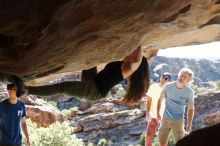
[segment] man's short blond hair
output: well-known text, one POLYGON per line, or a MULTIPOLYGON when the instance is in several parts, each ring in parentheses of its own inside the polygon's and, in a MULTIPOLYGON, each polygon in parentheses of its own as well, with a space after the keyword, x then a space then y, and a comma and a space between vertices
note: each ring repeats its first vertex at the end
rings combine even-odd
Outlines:
POLYGON ((183 73, 188 73, 190 75, 189 80, 190 81, 192 81, 194 77, 194 74, 192 70, 188 68, 184 67, 186 68, 182 68, 179 72, 178 75, 178 80, 183 73))

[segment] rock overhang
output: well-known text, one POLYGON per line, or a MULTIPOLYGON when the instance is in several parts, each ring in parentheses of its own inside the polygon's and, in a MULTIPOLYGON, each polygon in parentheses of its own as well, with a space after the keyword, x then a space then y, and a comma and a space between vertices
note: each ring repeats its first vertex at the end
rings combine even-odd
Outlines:
POLYGON ((172 0, 157 1, 135 0, 130 1, 124 0, 66 0, 62 1, 56 0, 40 0, 32 1, 26 0, 22 2, 2 0, 0 7, 0 14, 1 18, 0 25, 0 63, 1 75, 8 74, 14 74, 29 80, 36 78, 62 73, 73 72, 92 67, 100 64, 118 60, 122 58, 141 44, 146 47, 145 56, 149 58, 156 55, 158 50, 170 47, 205 43, 220 40, 220 5, 218 0, 184 0, 180 1, 172 0))

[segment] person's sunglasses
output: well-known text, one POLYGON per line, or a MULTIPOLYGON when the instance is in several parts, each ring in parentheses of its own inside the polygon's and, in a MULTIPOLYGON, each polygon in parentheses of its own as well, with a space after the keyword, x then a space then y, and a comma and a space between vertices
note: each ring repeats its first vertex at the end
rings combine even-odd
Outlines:
POLYGON ((168 80, 168 77, 164 75, 163 74, 162 79, 164 79, 165 81, 168 80))
POLYGON ((9 88, 6 90, 15 90, 15 88, 9 88))

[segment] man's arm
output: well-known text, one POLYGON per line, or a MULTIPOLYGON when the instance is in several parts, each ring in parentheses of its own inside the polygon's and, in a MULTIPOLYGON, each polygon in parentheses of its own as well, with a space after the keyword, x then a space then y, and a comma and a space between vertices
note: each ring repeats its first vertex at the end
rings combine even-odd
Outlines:
POLYGON ((30 146, 29 135, 28 134, 26 122, 26 118, 24 116, 21 121, 21 127, 26 139, 27 146, 30 146))
POLYGON ((189 102, 187 106, 187 126, 186 130, 189 134, 191 132, 192 128, 192 123, 194 115, 194 102, 189 102))
POLYGON ((164 98, 165 98, 165 94, 163 93, 161 93, 159 100, 158 98, 157 107, 157 120, 160 121, 161 119, 160 111, 161 107, 161 104, 164 98))
POLYGON ((149 121, 151 119, 150 114, 150 112, 149 114, 151 106, 152 98, 148 96, 147 96, 146 109, 146 120, 149 121))

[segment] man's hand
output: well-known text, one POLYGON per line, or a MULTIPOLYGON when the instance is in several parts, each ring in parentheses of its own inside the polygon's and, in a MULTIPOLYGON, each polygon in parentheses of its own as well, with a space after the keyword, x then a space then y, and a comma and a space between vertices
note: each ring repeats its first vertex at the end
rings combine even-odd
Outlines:
POLYGON ((148 123, 151 119, 150 113, 147 111, 146 112, 146 121, 148 121, 148 123))
POLYGON ((160 123, 161 122, 161 118, 160 114, 157 114, 157 122, 160 123))
POLYGON ((194 115, 194 102, 189 102, 187 106, 188 109, 186 110, 188 111, 187 116, 187 121, 186 134, 189 134, 191 132, 192 128, 192 122, 194 115))
POLYGON ((24 116, 21 121, 21 127, 26 139, 26 145, 29 146, 30 146, 29 135, 28 134, 26 122, 26 118, 24 116))
POLYGON ((188 124, 186 128, 186 134, 188 135, 192 130, 192 126, 188 124))
POLYGON ((26 141, 26 145, 29 146, 30 146, 30 142, 28 138, 26 141))
POLYGON ((162 101, 165 97, 165 93, 161 93, 159 100, 158 98, 157 107, 157 122, 160 123, 161 121, 161 117, 159 112, 161 108, 161 103, 162 101))

